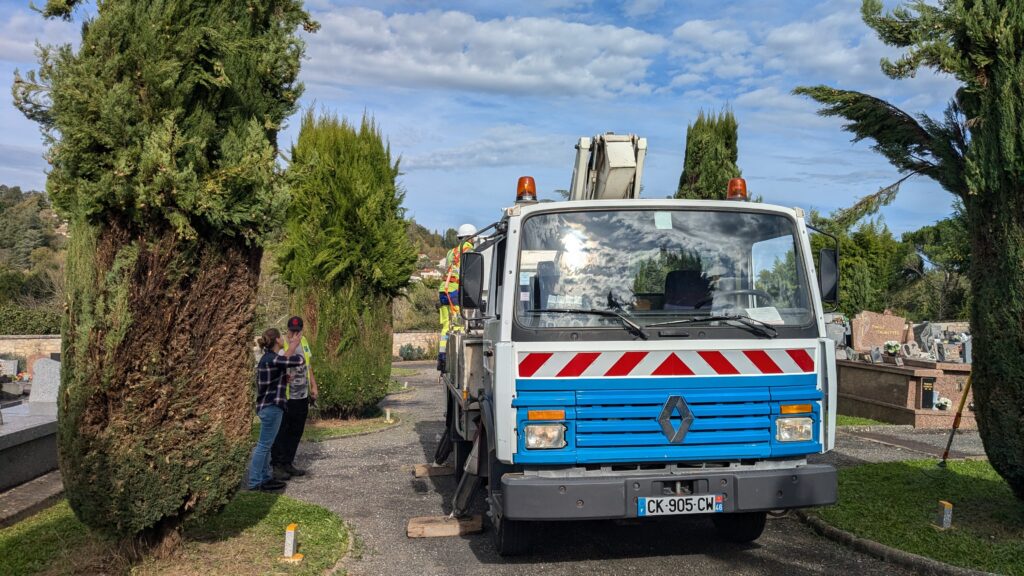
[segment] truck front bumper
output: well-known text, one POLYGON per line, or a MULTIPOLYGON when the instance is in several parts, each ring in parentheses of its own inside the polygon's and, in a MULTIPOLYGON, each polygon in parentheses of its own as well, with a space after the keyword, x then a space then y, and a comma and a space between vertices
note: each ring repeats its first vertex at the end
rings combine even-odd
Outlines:
POLYGON ((682 493, 723 495, 723 512, 743 512, 798 508, 834 504, 837 493, 837 476, 835 467, 817 464, 790 468, 737 471, 723 470, 681 475, 607 475, 584 477, 552 477, 518 474, 505 474, 502 478, 502 513, 510 519, 527 520, 553 520, 626 518, 637 517, 637 498, 674 495, 682 488, 682 493))

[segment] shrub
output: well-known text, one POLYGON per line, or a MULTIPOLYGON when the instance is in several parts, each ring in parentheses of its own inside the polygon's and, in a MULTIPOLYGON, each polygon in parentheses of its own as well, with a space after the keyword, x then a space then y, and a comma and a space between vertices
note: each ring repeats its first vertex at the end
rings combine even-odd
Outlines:
POLYGON ((62 313, 57 309, 45 307, 26 307, 9 303, 0 305, 0 334, 9 335, 53 335, 61 333, 62 313))

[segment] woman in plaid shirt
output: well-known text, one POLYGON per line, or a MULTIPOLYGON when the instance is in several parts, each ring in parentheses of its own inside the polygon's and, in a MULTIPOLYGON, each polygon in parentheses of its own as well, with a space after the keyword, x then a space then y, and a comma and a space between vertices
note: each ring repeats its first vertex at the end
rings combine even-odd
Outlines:
POLYGON ((286 404, 287 369, 303 365, 305 361, 298 337, 288 343, 288 349, 299 353, 288 356, 278 355, 284 343, 278 330, 272 328, 265 331, 258 342, 263 352, 258 364, 257 371, 256 411, 260 421, 260 432, 258 441, 253 450, 249 469, 248 486, 251 490, 271 491, 283 489, 286 483, 272 478, 270 463, 270 451, 281 424, 286 404))

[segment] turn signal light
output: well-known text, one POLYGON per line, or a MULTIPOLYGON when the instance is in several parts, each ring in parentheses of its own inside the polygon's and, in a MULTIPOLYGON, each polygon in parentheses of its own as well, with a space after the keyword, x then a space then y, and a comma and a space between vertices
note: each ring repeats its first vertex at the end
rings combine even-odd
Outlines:
POLYGON ((534 421, 541 420, 541 421, 548 420, 565 420, 565 410, 528 410, 528 420, 534 421))
POLYGON ((781 414, 797 414, 812 413, 812 405, 808 404, 798 404, 796 405, 782 405, 780 409, 781 414))
POLYGON ((745 181, 743 178, 731 178, 728 183, 726 200, 747 200, 747 189, 745 181))
POLYGON ((534 178, 531 176, 523 176, 519 178, 517 186, 517 202, 536 201, 536 186, 534 178))

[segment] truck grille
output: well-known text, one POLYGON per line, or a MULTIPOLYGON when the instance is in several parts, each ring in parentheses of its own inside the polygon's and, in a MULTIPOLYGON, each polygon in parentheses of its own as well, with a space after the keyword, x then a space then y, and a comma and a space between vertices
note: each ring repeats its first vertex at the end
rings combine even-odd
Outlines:
MULTIPOLYGON (((770 453, 771 418, 768 388, 741 388, 720 388, 705 390, 663 390, 642 392, 625 390, 576 391, 575 443, 578 463, 666 460, 726 460, 767 457, 770 453), (682 443, 674 444, 666 437, 658 420, 666 401, 672 396, 682 396, 694 418, 682 443)), ((680 415, 674 412, 672 420, 674 430, 680 426, 680 415)))

